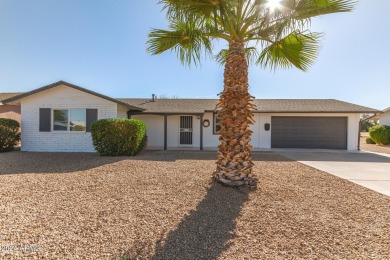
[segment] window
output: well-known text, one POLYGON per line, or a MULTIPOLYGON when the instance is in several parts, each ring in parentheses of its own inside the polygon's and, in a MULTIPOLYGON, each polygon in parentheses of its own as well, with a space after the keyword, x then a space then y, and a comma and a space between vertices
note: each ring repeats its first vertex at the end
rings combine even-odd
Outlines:
POLYGON ((219 121, 220 123, 221 118, 219 118, 218 114, 220 113, 214 113, 213 116, 213 134, 218 134, 219 130, 220 132, 221 127, 219 121))
POLYGON ((67 131, 68 127, 68 110, 53 110, 53 119, 54 121, 53 126, 54 126, 53 130, 60 131, 67 131))
POLYGON ((86 131, 86 109, 54 109, 53 112, 53 130, 56 131, 86 131))

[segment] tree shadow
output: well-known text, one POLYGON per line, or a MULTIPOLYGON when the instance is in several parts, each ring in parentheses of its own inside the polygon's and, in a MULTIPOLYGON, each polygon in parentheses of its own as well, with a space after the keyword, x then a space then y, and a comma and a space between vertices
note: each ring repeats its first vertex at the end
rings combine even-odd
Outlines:
MULTIPOLYGON (((217 151, 201 150, 203 151, 195 150, 147 150, 136 156, 130 158, 131 160, 154 161, 166 161, 173 162, 179 160, 216 160, 217 156, 217 151)), ((263 156, 269 157, 268 160, 276 161, 280 161, 282 157, 275 158, 271 156, 268 156, 276 154, 274 152, 266 151, 257 151, 252 153, 252 157, 253 161, 263 161, 263 156)), ((292 160, 284 157, 283 156, 283 160, 290 161, 292 160)))
POLYGON ((86 170, 129 159, 129 157, 121 156, 123 157, 118 157, 100 156, 96 153, 75 153, 41 152, 31 152, 11 151, 13 152, 1 153, 0 156, 0 175, 9 174, 40 173, 67 173, 86 170))
POLYGON ((169 232, 165 238, 161 238, 155 245, 155 252, 153 256, 147 256, 147 252, 143 252, 146 248, 150 249, 150 242, 148 247, 148 242, 142 240, 141 246, 131 248, 123 255, 124 259, 215 259, 230 247, 230 241, 236 237, 235 229, 236 227, 236 218, 240 215, 241 209, 246 201, 251 190, 248 188, 242 188, 238 189, 225 187, 213 181, 203 201, 200 202, 195 210, 185 217, 176 229, 169 232))
MULTIPOLYGON (((252 151, 252 161, 264 161, 264 157, 267 157, 267 161, 320 161, 343 162, 365 162, 386 163, 390 163, 390 158, 385 156, 363 152, 339 150, 306 149, 295 149, 282 149, 270 151, 252 151)), ((207 151, 209 150, 199 151, 157 150, 146 150, 141 155, 130 158, 133 160, 160 161, 171 161, 173 162, 179 160, 215 160, 217 156, 217 151, 207 151)))
MULTIPOLYGON (((40 173, 67 173, 86 170, 122 161, 159 161, 174 162, 178 160, 209 160, 214 161, 218 154, 214 151, 150 151, 146 150, 135 156, 101 156, 97 153, 77 153, 55 152, 29 152, 15 151, 4 153, 0 153, 0 175, 9 174, 40 173)), ((269 160, 273 160, 274 156, 268 156, 273 153, 253 153, 253 161, 263 161, 266 156, 269 160)), ((291 160, 285 157, 284 160, 291 160)))

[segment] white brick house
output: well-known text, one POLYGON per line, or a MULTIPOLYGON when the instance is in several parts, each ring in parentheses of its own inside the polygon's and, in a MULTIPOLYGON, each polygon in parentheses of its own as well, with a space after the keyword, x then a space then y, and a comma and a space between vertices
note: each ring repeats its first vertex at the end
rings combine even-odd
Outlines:
POLYGON ((126 112, 130 109, 139 109, 130 105, 108 97, 87 90, 65 82, 60 81, 45 87, 13 97, 14 101, 7 101, 14 105, 18 103, 21 107, 21 138, 23 151, 33 151, 80 152, 94 152, 95 150, 92 144, 91 134, 89 131, 90 124, 98 119, 122 117, 127 117, 126 112), (71 115, 77 116, 82 113, 81 127, 86 129, 79 131, 72 131, 70 124, 72 121, 71 115), (54 118, 57 111, 67 115, 68 119, 65 126, 61 127, 54 118), (89 111, 92 117, 89 121, 87 113, 89 111))
MULTIPOLYGON (((217 100, 213 99, 157 99, 111 98, 66 82, 60 81, 44 87, 3 100, 2 104, 16 105, 21 106, 22 151, 95 152, 91 139, 90 128, 91 123, 99 119, 108 118, 123 118, 130 117, 145 121, 147 125, 148 149, 216 149, 219 143, 218 138, 218 116, 214 110, 217 100)), ((286 148, 313 148, 355 150, 359 150, 359 121, 361 113, 377 113, 381 111, 333 99, 283 99, 263 100, 255 99, 257 109, 252 111, 255 119, 255 124, 251 126, 252 134, 252 144, 255 149, 286 148)))

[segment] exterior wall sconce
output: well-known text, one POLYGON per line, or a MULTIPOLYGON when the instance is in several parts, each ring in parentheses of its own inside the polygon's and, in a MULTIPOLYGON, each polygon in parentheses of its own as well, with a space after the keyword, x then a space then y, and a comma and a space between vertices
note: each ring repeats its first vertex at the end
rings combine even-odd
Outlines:
POLYGON ((209 119, 205 119, 204 121, 203 119, 202 125, 205 127, 209 127, 210 125, 210 123, 209 119))
POLYGON ((264 126, 265 131, 269 131, 270 129, 270 123, 265 123, 264 126))

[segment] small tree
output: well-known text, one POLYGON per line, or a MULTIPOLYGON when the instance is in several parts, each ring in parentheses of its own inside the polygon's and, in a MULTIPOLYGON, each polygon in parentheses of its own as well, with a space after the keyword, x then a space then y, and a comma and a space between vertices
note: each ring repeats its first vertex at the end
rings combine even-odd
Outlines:
POLYGON ((20 126, 19 122, 15 120, 3 118, 0 118, 0 152, 4 152, 13 150, 15 145, 20 141, 20 131, 19 133, 20 126))
POLYGON ((390 141, 390 126, 376 125, 378 126, 373 126, 369 131, 370 136, 373 141, 377 144, 384 145, 388 144, 390 141))
POLYGON ((378 119, 374 119, 371 114, 364 114, 361 116, 360 123, 360 131, 363 132, 368 132, 370 128, 376 125, 377 125, 378 119))

